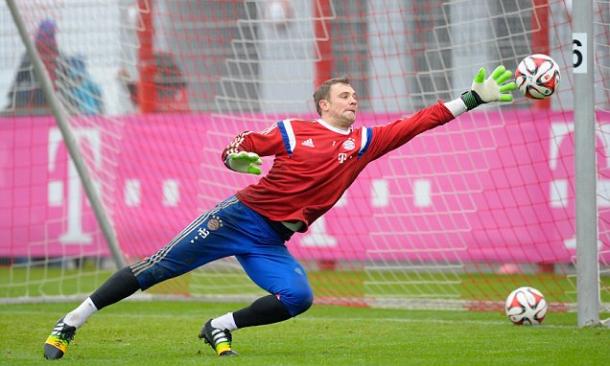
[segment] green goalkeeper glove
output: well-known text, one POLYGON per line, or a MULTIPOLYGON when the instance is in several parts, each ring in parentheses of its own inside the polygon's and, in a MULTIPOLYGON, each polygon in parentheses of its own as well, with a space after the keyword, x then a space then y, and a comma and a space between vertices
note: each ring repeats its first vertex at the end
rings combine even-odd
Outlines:
POLYGON ((486 103, 499 101, 500 102, 512 102, 513 98, 511 92, 517 88, 516 83, 513 81, 506 83, 512 76, 512 71, 506 70, 504 66, 500 65, 493 72, 486 80, 486 69, 482 67, 475 76, 470 90, 462 94, 461 98, 465 103, 467 110, 471 110, 481 104, 486 103))
POLYGON ((261 167, 262 161, 258 154, 251 152, 241 151, 241 152, 229 154, 226 161, 226 165, 231 169, 235 171, 245 173, 258 175, 261 174, 261 167))

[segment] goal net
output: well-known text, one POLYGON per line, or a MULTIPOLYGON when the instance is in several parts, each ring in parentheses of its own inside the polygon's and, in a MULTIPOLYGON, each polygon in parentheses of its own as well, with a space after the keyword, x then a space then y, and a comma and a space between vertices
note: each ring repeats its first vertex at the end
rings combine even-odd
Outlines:
MULTIPOLYGON (((288 243, 289 249, 307 269, 318 303, 369 306, 444 308, 497 310, 513 288, 527 285, 541 290, 555 309, 570 309, 576 300, 575 260, 574 135, 571 24, 571 0, 455 0, 451 1, 329 0, 178 1, 158 0, 39 0, 18 3, 19 10, 55 88, 114 230, 124 259, 129 264, 156 252, 199 215, 259 178, 227 171, 219 157, 223 147, 242 130, 263 130, 284 117, 317 118, 311 95, 321 80, 346 74, 359 95, 358 125, 372 126, 389 122, 439 100, 451 100, 469 88, 476 70, 502 64, 512 71, 523 57, 533 53, 546 53, 558 62, 562 75, 558 90, 547 100, 534 102, 515 93, 514 104, 483 106, 421 136, 369 166, 330 212, 288 243)), ((115 270, 114 262, 17 32, 6 4, 0 4, 0 178, 0 297, 4 302, 80 298, 89 294, 115 270)), ((599 261, 603 311, 610 311, 610 226, 610 126, 608 88, 610 6, 604 1, 595 2, 595 69, 597 125, 599 261)), ((262 294, 231 257, 153 287, 143 295, 212 300, 249 300, 262 294)), ((264 171, 270 167, 272 159, 264 158, 264 171)))

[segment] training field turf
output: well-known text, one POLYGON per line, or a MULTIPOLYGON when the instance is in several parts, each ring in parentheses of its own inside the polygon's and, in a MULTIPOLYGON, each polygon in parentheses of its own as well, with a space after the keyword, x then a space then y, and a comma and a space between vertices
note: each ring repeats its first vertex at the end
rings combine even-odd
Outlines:
MULTIPOLYGON (((283 323, 263 327, 238 330, 234 334, 234 347, 241 355, 232 359, 219 359, 197 336, 200 327, 208 318, 236 308, 242 304, 216 304, 193 302, 168 302, 126 301, 114 305, 93 316, 79 331, 66 356, 54 364, 67 365, 147 365, 335 365, 610 365, 610 328, 579 329, 575 325, 576 315, 572 313, 550 313, 541 327, 514 326, 498 312, 417 311, 335 307, 317 305, 301 316, 283 323)), ((49 365, 42 355, 42 345, 55 321, 76 304, 50 303, 51 304, 0 305, 1 352, 0 365, 49 365)))

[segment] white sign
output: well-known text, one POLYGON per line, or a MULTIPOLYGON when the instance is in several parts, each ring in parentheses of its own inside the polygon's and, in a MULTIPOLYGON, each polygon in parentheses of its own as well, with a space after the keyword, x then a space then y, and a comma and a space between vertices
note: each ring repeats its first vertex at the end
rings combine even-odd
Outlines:
POLYGON ((588 54, 587 45, 587 33, 573 33, 573 70, 574 74, 585 74, 588 72, 587 67, 588 54))

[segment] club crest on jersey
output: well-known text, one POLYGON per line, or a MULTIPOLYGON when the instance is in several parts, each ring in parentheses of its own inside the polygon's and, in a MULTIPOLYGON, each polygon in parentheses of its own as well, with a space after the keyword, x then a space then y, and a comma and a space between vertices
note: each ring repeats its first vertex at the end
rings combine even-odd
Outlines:
POLYGON ((219 229, 219 228, 223 226, 223 223, 221 219, 217 216, 212 216, 212 218, 208 221, 207 226, 207 227, 210 231, 214 231, 219 229))
POLYGON ((351 138, 344 142, 342 146, 343 148, 344 149, 349 151, 354 149, 355 147, 355 141, 351 138))

